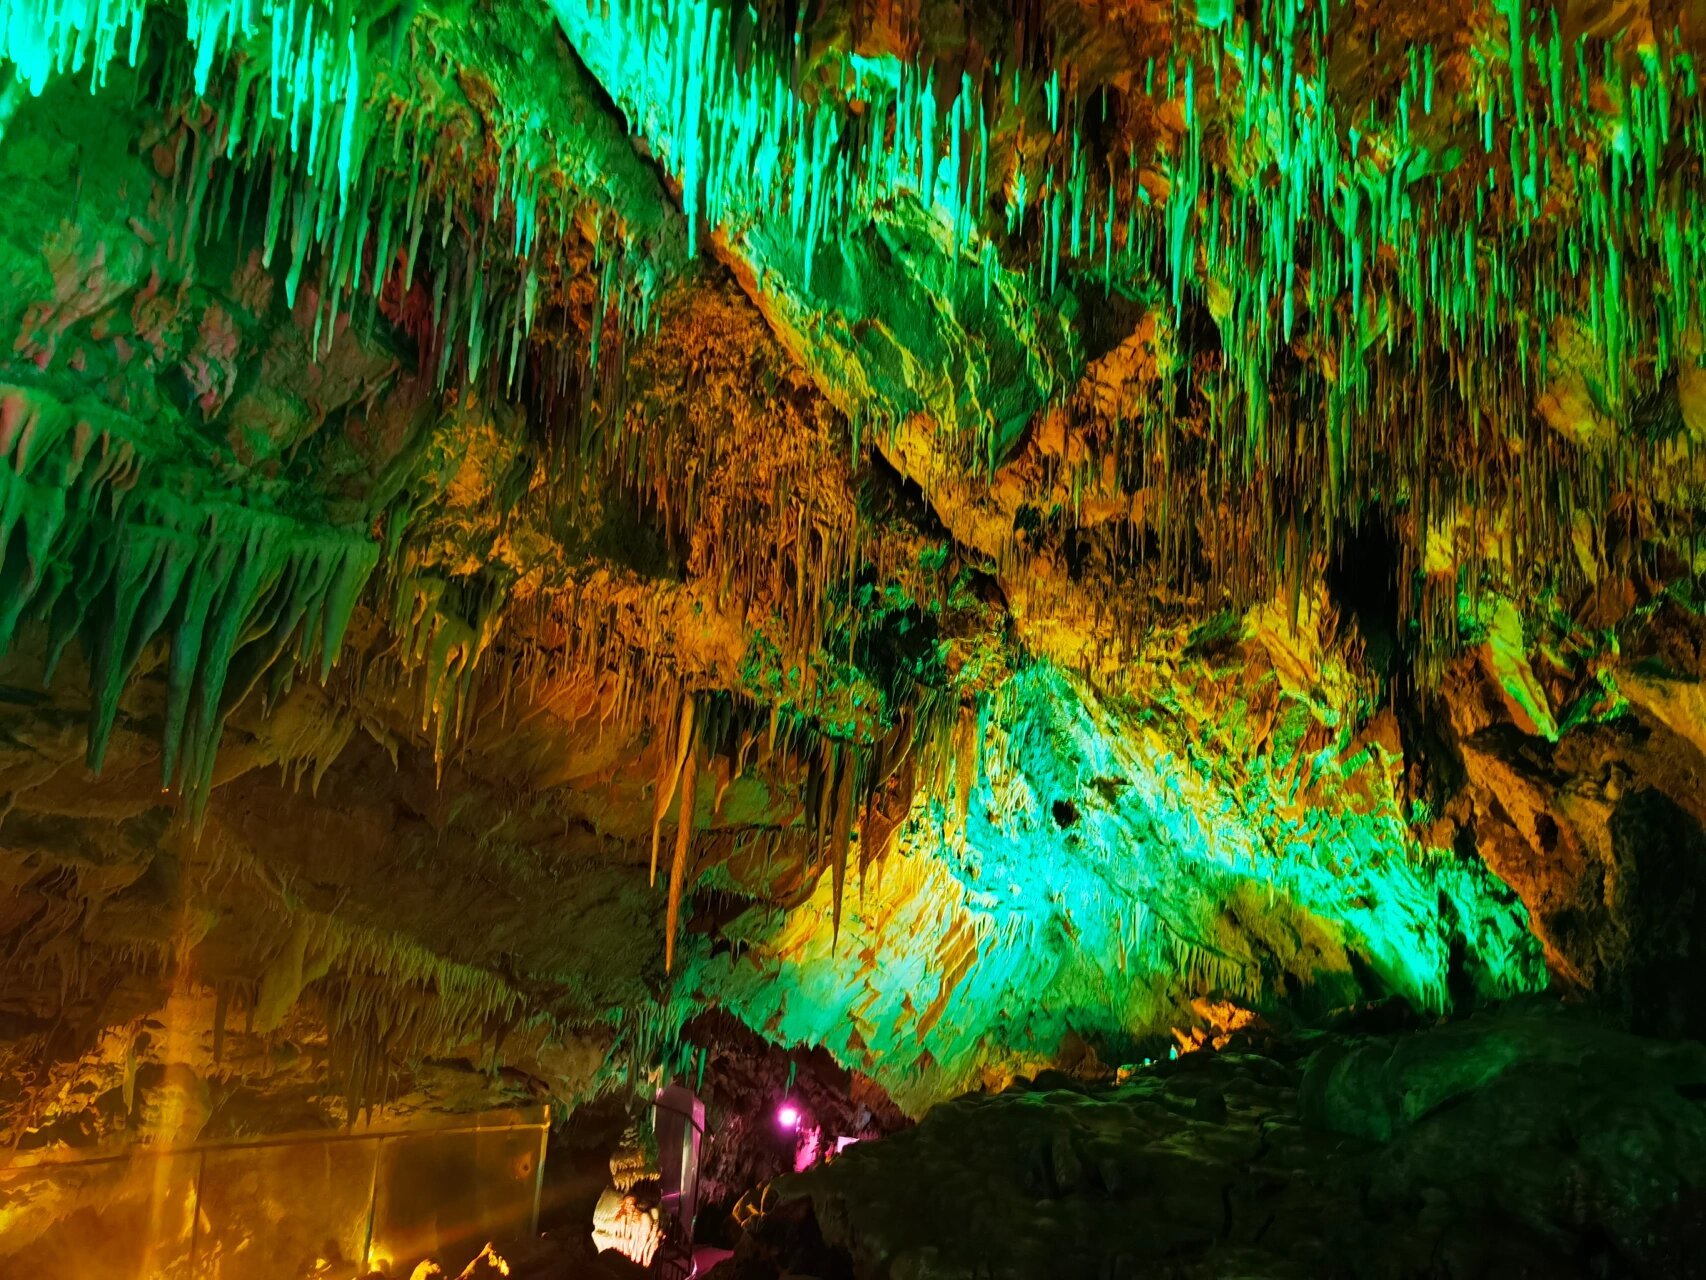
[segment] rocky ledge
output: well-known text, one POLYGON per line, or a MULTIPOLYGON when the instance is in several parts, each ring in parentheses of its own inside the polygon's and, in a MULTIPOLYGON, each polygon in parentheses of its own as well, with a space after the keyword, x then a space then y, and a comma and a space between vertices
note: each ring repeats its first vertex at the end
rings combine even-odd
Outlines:
POLYGON ((1086 1083, 1057 1073, 936 1106, 915 1129, 851 1148, 836 1162, 774 1183, 748 1206, 755 1211, 736 1256, 715 1273, 719 1280, 808 1275, 864 1280, 987 1280, 998 1277, 1680 1277, 1706 1274, 1696 1247, 1706 1215, 1706 1047, 1630 1037, 1554 1004, 1521 1004, 1436 1026, 1396 1028, 1390 1007, 1352 1016, 1330 1031, 1240 1034, 1225 1046, 1142 1067, 1120 1083, 1086 1083))

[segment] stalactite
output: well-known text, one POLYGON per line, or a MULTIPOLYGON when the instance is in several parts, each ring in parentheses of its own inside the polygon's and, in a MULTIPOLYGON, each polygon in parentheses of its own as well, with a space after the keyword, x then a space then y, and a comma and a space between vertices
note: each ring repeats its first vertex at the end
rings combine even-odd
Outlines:
POLYGON ((671 865, 665 926, 665 972, 669 972, 673 967, 683 892, 691 868, 689 859, 696 816, 698 768, 698 754, 696 736, 691 721, 684 719, 685 751, 682 757, 680 803, 673 859, 671 865))
POLYGON ((335 661, 360 591, 379 561, 366 529, 326 530, 206 494, 191 504, 153 482, 152 471, 163 463, 149 454, 141 428, 102 408, 63 405, 44 393, 13 387, 0 393, 0 490, 0 568, 5 604, 0 609, 0 649, 10 646, 24 618, 47 623, 50 661, 79 635, 89 655, 92 691, 89 760, 98 769, 118 714, 119 702, 143 651, 159 639, 169 644, 163 766, 166 784, 180 786, 198 816, 212 779, 214 757, 227 712, 280 662, 326 672, 335 661))
POLYGON ((442 764, 453 742, 460 738, 474 715, 482 660, 491 646, 502 620, 503 595, 494 592, 474 602, 472 619, 445 599, 451 585, 442 579, 405 575, 398 581, 392 616, 399 662, 404 673, 419 684, 420 728, 431 735, 436 759, 442 764))
POLYGON ((834 797, 830 810, 831 817, 828 831, 824 833, 828 840, 832 879, 832 939, 839 939, 846 876, 855 812, 855 787, 859 761, 856 747, 838 747, 835 752, 834 779, 832 786, 834 797))
MULTIPOLYGON (((678 786, 692 754, 695 736, 695 700, 690 696, 682 696, 678 724, 673 744, 666 744, 661 763, 666 767, 659 777, 654 800, 651 847, 650 884, 656 885, 661 824, 675 797, 678 786)), ((689 814, 683 825, 691 825, 689 814)))

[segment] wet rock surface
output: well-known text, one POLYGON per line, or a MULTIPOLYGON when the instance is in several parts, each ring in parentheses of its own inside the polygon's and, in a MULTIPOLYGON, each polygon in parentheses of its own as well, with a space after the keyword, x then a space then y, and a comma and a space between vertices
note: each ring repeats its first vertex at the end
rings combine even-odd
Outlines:
POLYGON ((1529 1004, 1434 1027, 1391 1033, 1326 1032, 1280 1038, 1236 1037, 1224 1052, 1197 1052, 1143 1069, 1122 1085, 1087 1085, 1056 1076, 936 1106, 915 1129, 854 1147, 831 1164, 771 1185, 761 1215, 718 1280, 810 1274, 888 1280, 960 1277, 1251 1277, 1690 1276, 1704 1274, 1698 1254, 1706 1185, 1706 1046, 1653 1041, 1602 1028, 1573 1010, 1529 1004))

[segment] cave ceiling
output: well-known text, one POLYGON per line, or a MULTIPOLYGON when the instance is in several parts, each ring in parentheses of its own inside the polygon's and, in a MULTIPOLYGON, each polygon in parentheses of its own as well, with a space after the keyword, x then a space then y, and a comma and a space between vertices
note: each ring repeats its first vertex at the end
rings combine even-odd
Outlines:
MULTIPOLYGON (((182 1062, 238 1091, 257 1054, 297 1045, 354 1101, 411 1096, 446 1106, 446 1061, 569 1103, 648 1071, 692 1069, 691 1018, 716 1006, 778 1043, 822 1046, 910 1107, 1072 1055, 1149 1056, 1245 1017, 1397 995, 1430 1012, 1547 986, 1627 1004, 1686 895, 1639 856, 1706 823, 1702 308, 1706 18, 1691 4, 1069 0, 437 0, 0 0, 0 1019, 9 1053, 58 1064, 8 1077, 0 1131, 110 1124, 77 1084, 182 1062), (193 1044, 157 1033, 193 1005, 193 1044)), ((1642 989, 1648 1024, 1706 1029, 1706 1003, 1642 989)))

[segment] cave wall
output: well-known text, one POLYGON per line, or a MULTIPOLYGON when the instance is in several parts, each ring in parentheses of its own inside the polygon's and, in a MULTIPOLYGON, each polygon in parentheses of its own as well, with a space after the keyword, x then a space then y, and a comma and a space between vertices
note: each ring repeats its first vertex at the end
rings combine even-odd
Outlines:
POLYGON ((1108 1069, 1241 1023, 1395 994, 1434 1014, 1541 987, 1604 1003, 1640 1030, 1699 1035, 1693 932, 1706 744, 1698 527, 1706 395, 1694 297, 1702 127, 1688 77, 1701 32, 1687 13, 1563 6, 1558 29, 1361 11, 1277 29, 1231 10, 1044 4, 1015 27, 997 5, 819 6, 797 34, 712 20, 707 4, 477 3, 199 7, 105 1, 35 9, 4 29, 0 338, 0 793, 0 1139, 37 1145, 154 1141, 547 1099, 564 1106, 692 1067, 692 1015, 716 1007, 773 1041, 820 1046, 909 1109, 1049 1064, 1108 1069), (1306 133, 1284 124, 1293 87, 1249 69, 1283 46, 1322 107, 1306 133), (154 1097, 194 1095, 168 1133, 154 1097))

